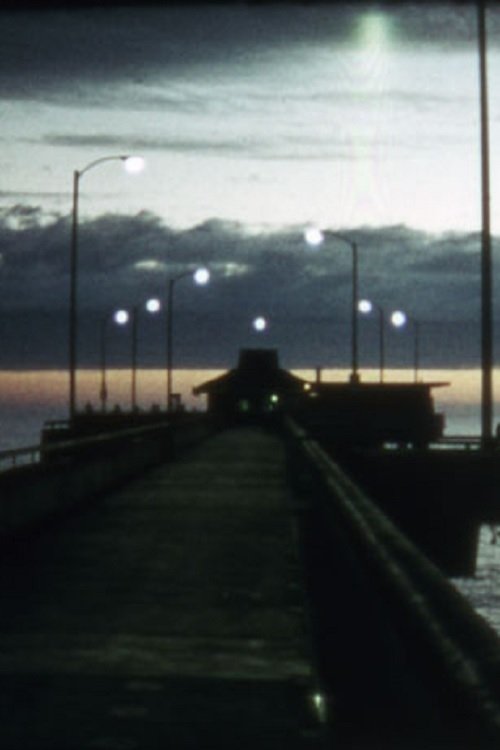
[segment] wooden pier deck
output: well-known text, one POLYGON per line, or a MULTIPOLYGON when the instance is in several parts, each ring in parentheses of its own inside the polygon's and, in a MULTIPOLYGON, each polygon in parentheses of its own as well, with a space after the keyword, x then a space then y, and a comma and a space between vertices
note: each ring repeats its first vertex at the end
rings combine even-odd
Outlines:
POLYGON ((152 750, 170 748, 302 749, 323 746, 322 725, 311 707, 316 682, 292 501, 286 488, 283 441, 255 427, 225 432, 196 447, 187 458, 159 468, 37 534, 25 537, 3 556, 0 575, 0 746, 5 750, 152 750))

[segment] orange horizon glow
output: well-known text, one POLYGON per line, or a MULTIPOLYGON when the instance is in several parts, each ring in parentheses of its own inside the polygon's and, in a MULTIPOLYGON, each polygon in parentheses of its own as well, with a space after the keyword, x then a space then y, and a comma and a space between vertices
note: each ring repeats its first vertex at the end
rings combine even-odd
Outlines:
MULTIPOLYGON (((31 406, 65 407, 68 391, 68 373, 63 370, 47 370, 27 371, 9 370, 0 372, 0 404, 31 406)), ((445 406, 449 404, 471 406, 479 403, 481 388, 481 374, 478 368, 461 369, 426 369, 419 372, 419 382, 450 382, 449 386, 432 389, 436 403, 445 406)), ((174 370, 174 391, 181 394, 182 400, 189 409, 205 409, 205 398, 192 396, 193 387, 227 372, 225 368, 190 368, 174 370)), ((141 408, 150 408, 153 403, 163 407, 166 400, 166 377, 164 369, 138 369, 137 374, 137 389, 138 403, 141 408)), ((107 373, 108 407, 118 404, 124 409, 130 403, 131 378, 130 369, 110 369, 107 373)), ((96 409, 99 405, 100 373, 99 369, 79 370, 77 378, 78 403, 80 408, 89 402, 96 409)), ((347 382, 351 370, 345 368, 326 368, 321 371, 321 379, 326 382, 347 382)), ((386 369, 385 382, 413 382, 414 374, 412 369, 386 369)), ((307 380, 316 381, 316 370, 312 368, 292 368, 292 373, 307 380)), ((361 370, 362 382, 377 382, 379 378, 378 368, 361 370)), ((500 377, 500 367, 496 374, 500 377)))

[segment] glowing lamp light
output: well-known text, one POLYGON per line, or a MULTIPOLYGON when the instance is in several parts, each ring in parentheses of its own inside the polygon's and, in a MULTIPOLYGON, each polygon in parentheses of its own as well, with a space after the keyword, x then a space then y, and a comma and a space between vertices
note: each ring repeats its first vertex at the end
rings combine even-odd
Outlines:
POLYGON ((324 239, 324 234, 319 228, 315 227, 309 227, 304 231, 304 236, 307 244, 313 247, 317 247, 323 243, 324 239))
POLYGON ((155 298, 148 299, 145 305, 146 309, 149 313, 154 313, 152 314, 159 312, 161 309, 161 305, 160 300, 159 300, 155 298))
POLYGON ((396 311, 392 313, 390 320, 393 326, 397 328, 401 328, 405 325, 407 321, 407 317, 405 313, 401 311, 396 311))
POLYGON ((373 304, 368 300, 364 299, 365 300, 360 300, 358 304, 358 310, 363 314, 368 314, 372 312, 373 308, 373 304))
POLYGON ((208 269, 204 268, 198 268, 194 274, 193 279, 197 285, 203 285, 207 284, 210 278, 210 273, 208 269))
POLYGON ((130 156, 124 159, 124 166, 126 171, 130 174, 137 174, 144 170, 145 165, 145 161, 142 157, 138 156, 130 156))
POLYGON ((360 42, 365 48, 372 49, 383 49, 388 46, 391 38, 391 31, 390 21, 383 15, 375 11, 367 13, 361 17, 358 27, 358 34, 360 42))
POLYGON ((324 696, 320 693, 316 693, 311 696, 311 700, 313 708, 315 712, 320 723, 325 723, 327 719, 327 702, 324 696))
POLYGON ((260 317, 255 318, 253 322, 253 327, 256 331, 260 332, 264 331, 267 327, 268 325, 267 321, 264 317, 258 316, 260 317))
POLYGON ((117 324, 122 325, 124 325, 128 323, 130 317, 128 311, 124 310, 118 310, 114 315, 114 320, 117 324))

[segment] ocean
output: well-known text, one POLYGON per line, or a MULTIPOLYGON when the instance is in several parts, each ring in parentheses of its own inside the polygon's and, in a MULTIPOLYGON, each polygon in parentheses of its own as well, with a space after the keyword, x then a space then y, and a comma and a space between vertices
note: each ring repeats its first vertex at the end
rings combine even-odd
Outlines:
MULTIPOLYGON (((42 424, 48 420, 66 419, 68 411, 68 376, 64 371, 0 371, 0 451, 38 445, 42 424)), ((421 380, 440 384, 433 390, 436 411, 445 414, 445 435, 476 436, 480 435, 480 374, 478 370, 434 370, 421 373, 421 380)), ((493 545, 491 529, 485 525, 481 530, 476 575, 472 578, 452 580, 458 589, 467 597, 477 611, 500 633, 500 539, 493 545)), ((174 375, 174 391, 179 393, 187 410, 205 410, 205 398, 192 396, 192 387, 221 374, 223 370, 175 370, 174 375)), ((138 405, 143 409, 149 409, 155 404, 164 406, 166 398, 165 372, 161 370, 139 370, 137 374, 138 405)), ((126 410, 130 405, 131 376, 128 370, 115 370, 108 373, 109 406, 118 405, 126 410)), ((94 408, 99 409, 100 374, 96 369, 78 373, 77 390, 80 405, 89 404, 94 408)), ((412 381, 413 372, 400 370, 387 372, 386 381, 412 381)), ((345 370, 326 370, 322 374, 323 380, 346 381, 348 374, 345 370)), ((317 377, 314 370, 293 370, 294 374, 313 380, 317 377)), ((376 371, 362 372, 362 380, 376 380, 378 376, 376 371)))
POLYGON ((470 602, 474 608, 496 631, 500 636, 500 534, 493 544, 494 537, 490 526, 481 526, 476 572, 474 577, 452 579, 452 582, 458 589, 470 602))

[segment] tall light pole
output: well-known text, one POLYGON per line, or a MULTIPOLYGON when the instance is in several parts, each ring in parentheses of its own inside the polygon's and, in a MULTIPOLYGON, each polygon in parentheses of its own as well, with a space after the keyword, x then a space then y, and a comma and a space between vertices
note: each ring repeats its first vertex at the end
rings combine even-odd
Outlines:
POLYGON ((100 323, 100 366, 101 372, 99 396, 101 403, 101 413, 106 414, 107 398, 108 395, 106 373, 107 365, 107 331, 110 318, 109 313, 102 316, 100 323))
POLYGON ((384 380, 385 362, 385 310, 379 305, 373 303, 369 300, 359 300, 358 309, 362 314, 370 314, 375 307, 378 315, 379 333, 379 380, 381 384, 384 380))
POLYGON ((77 303, 78 281, 78 218, 79 196, 79 185, 81 177, 88 171, 104 162, 118 160, 123 161, 128 172, 133 173, 139 172, 143 167, 144 161, 139 157, 124 155, 115 155, 102 157, 93 161, 81 170, 75 170, 73 174, 72 228, 71 233, 70 260, 70 274, 68 352, 69 350, 69 416, 72 420, 76 413, 76 362, 77 340, 77 303))
POLYGON ((481 155, 482 218, 481 271, 481 370, 482 374, 481 403, 481 438, 483 449, 491 443, 492 435, 493 402, 492 385, 493 355, 492 270, 490 226, 489 146, 486 41, 485 4, 484 0, 478 0, 477 9, 480 74, 481 155))
MULTIPOLYGON (((379 326, 379 369, 380 373, 379 378, 380 383, 384 383, 385 361, 385 336, 386 314, 383 307, 368 300, 359 300, 358 309, 362 314, 370 314, 374 308, 377 309, 379 326)), ((390 313, 389 320, 392 326, 399 328, 405 325, 408 319, 407 315, 399 309, 390 313)), ((415 372, 417 372, 418 362, 418 345, 416 342, 415 349, 415 372)))
POLYGON ((358 248, 356 242, 342 233, 314 228, 308 228, 305 233, 305 238, 308 244, 315 246, 319 245, 323 242, 325 238, 333 238, 344 242, 351 248, 352 260, 352 284, 351 307, 351 370, 350 381, 354 384, 358 383, 360 379, 358 368, 358 248))
MULTIPOLYGON (((131 321, 131 409, 133 413, 137 408, 137 361, 138 339, 138 321, 139 307, 135 305, 128 309, 119 309, 114 315, 114 321, 120 325, 124 325, 131 321)), ((146 311, 153 314, 159 311, 162 307, 158 299, 149 299, 144 306, 146 311)))
POLYGON ((169 279, 167 287, 166 350, 167 388, 167 412, 173 411, 172 397, 173 387, 173 312, 174 292, 176 283, 182 279, 191 276, 197 285, 203 285, 209 282, 210 276, 209 271, 205 268, 198 268, 195 272, 191 271, 187 271, 169 279))
POLYGON ((408 322, 412 324, 413 328, 413 353, 414 375, 414 382, 417 384, 418 380, 420 361, 420 332, 421 322, 401 311, 395 311, 391 317, 391 321, 394 326, 398 328, 404 327, 408 322))
POLYGON ((137 319, 138 313, 137 306, 133 306, 131 309, 131 324, 132 328, 131 345, 131 411, 135 413, 137 406, 137 319))
POLYGON ((420 322, 412 318, 411 317, 411 321, 413 325, 414 335, 414 382, 417 383, 418 381, 419 368, 420 352, 420 322))
POLYGON ((136 367, 137 345, 137 309, 135 306, 129 309, 121 309, 116 311, 113 317, 115 322, 119 325, 124 326, 130 321, 132 322, 131 349, 131 411, 134 411, 136 407, 136 367))

